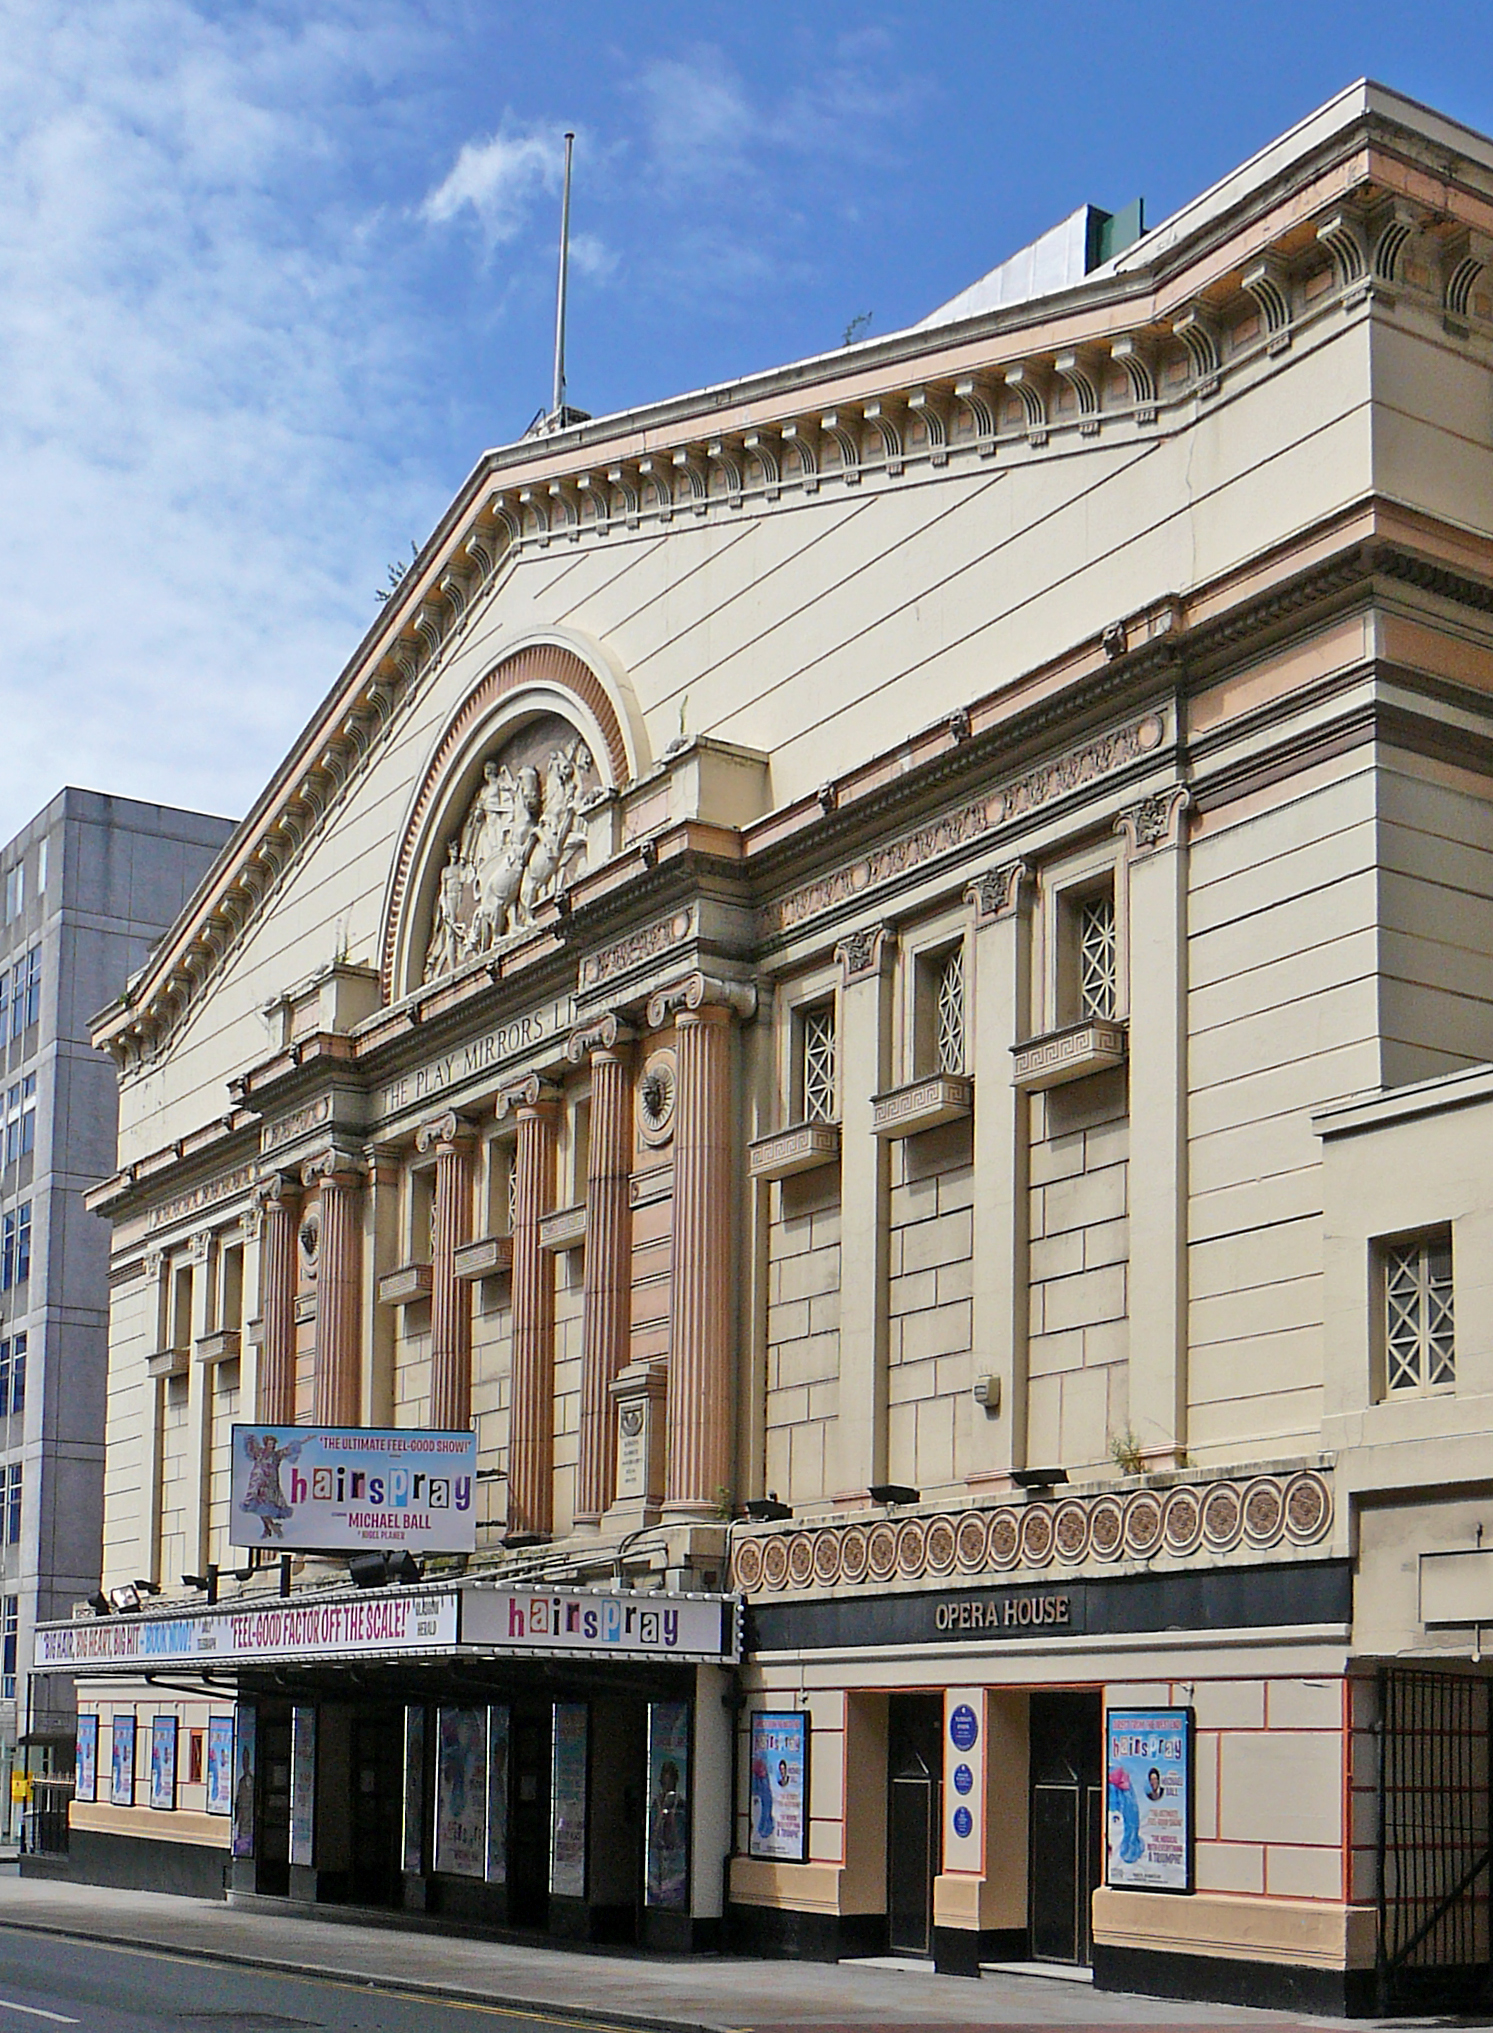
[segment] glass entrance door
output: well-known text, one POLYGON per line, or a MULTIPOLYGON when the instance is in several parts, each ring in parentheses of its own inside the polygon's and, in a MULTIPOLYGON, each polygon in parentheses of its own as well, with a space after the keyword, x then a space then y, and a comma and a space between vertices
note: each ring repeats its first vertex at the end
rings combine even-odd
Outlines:
POLYGON ((940 1867, 942 1697, 938 1695, 895 1695, 890 1698, 888 1753, 888 1894, 889 1946, 893 1952, 927 1957, 932 1951, 933 1881, 940 1867))
POLYGON ((1091 1895, 1099 1882, 1102 1851, 1102 1788, 1101 1695, 1096 1691, 1032 1694, 1030 1710, 1030 1939, 1033 1958, 1080 1965, 1090 1960, 1091 1895))

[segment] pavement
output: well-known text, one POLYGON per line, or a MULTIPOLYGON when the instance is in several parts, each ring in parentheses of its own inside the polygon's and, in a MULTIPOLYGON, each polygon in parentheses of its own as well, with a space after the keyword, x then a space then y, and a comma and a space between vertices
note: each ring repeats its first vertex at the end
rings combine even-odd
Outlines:
MULTIPOLYGON (((1344 2023, 1284 2012, 1158 2001, 1093 1991, 1085 1984, 1023 1974, 988 1974, 978 1981, 898 1968, 725 1957, 663 1959, 626 1953, 570 1950, 374 1924, 324 1908, 316 1917, 239 1909, 219 1901, 0 1874, 0 1928, 170 1954, 194 1963, 219 1963, 415 1997, 519 2017, 652 2029, 660 2033, 840 2033, 840 2029, 907 2028, 910 2033, 973 2033, 986 2027, 1064 2033, 1109 2026, 1157 2028, 1171 2033, 1218 2028, 1304 2029, 1344 2023)), ((1401 2018, 1386 2025, 1485 2025, 1487 2021, 1418 2021, 1401 2018)))

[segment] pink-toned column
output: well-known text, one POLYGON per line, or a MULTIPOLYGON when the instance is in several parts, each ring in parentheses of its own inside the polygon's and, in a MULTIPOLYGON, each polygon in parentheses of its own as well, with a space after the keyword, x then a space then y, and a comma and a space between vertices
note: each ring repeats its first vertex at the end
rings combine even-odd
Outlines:
POLYGON ((362 1175, 354 1160, 342 1152, 329 1151, 306 1163, 301 1176, 307 1188, 318 1184, 321 1227, 317 1269, 317 1339, 313 1417, 319 1425, 356 1425, 359 1420, 361 1389, 360 1313, 362 1241, 362 1175))
POLYGON ((473 1138, 470 1124, 451 1112, 419 1127, 416 1146, 423 1154, 433 1147, 436 1152, 431 1302, 431 1425, 440 1430, 463 1431, 471 1428, 471 1288, 457 1277, 456 1252, 470 1237, 472 1205, 471 1155, 473 1138))
POLYGON ((658 996, 650 1007, 650 1023, 680 998, 675 1037, 677 1075, 665 1512, 682 1517, 716 1517, 732 1486, 732 1264, 729 1244, 731 1203, 731 1026, 733 1015, 755 1006, 751 989, 694 976, 681 997, 658 996))
POLYGON ((263 1336, 258 1374, 256 1418, 265 1425, 291 1425, 295 1418, 296 1346, 295 1304, 298 1278, 297 1237, 301 1200, 299 1181, 277 1173, 260 1182, 257 1196, 262 1218, 260 1290, 260 1308, 263 1336))
POLYGON ((575 1522, 595 1525, 614 1500, 616 1475, 616 1416, 608 1386, 628 1360, 630 1324, 630 1266, 629 1183, 631 1167, 631 1049, 634 1035, 612 1015, 570 1038, 567 1052, 575 1064, 589 1054, 592 1076, 586 1197, 586 1223, 580 1423, 575 1522))
POLYGON ((541 1218, 552 1207, 560 1098, 559 1091, 535 1076, 506 1091, 498 1104, 500 1115, 512 1111, 517 1118, 515 1208, 512 1242, 512 1367, 506 1540, 520 1543, 548 1538, 553 1532, 554 1388, 555 1303, 553 1259, 542 1249, 541 1218))

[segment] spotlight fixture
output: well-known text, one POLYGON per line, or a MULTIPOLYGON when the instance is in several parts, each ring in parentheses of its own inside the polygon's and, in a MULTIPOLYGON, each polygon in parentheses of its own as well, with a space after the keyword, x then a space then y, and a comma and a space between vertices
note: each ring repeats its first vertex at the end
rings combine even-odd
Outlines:
POLYGON ((744 1507, 747 1518, 755 1522, 776 1522, 790 1519, 793 1515, 792 1507, 778 1500, 774 1494, 764 1497, 747 1500, 744 1507))
POLYGON ((154 1597, 161 1594, 161 1585, 152 1580, 137 1577, 134 1581, 134 1587, 142 1594, 154 1597))
POLYGON ((420 1581, 423 1577, 423 1569, 407 1549, 396 1557, 390 1555, 388 1563, 388 1578, 392 1582, 404 1585, 411 1585, 420 1581))
POLYGON ((921 1499, 921 1491, 916 1487, 892 1483, 869 1485, 868 1493, 875 1503, 890 1506, 904 1506, 918 1503, 921 1499))
POLYGON ((109 1616, 112 1612, 112 1607, 109 1598, 100 1590, 95 1592, 87 1599, 96 1616, 109 1616))
POLYGON ((405 1585, 416 1583, 423 1578, 423 1569, 407 1550, 397 1555, 383 1552, 367 1552, 350 1556, 348 1563, 349 1577, 358 1588, 378 1588, 394 1583, 405 1585))
POLYGON ((108 1590, 108 1600, 111 1608, 116 1614, 138 1613, 142 1607, 138 1587, 131 1583, 125 1583, 108 1590))
POLYGON ((1010 1473, 1011 1481, 1018 1487, 1026 1491, 1042 1490, 1067 1483, 1069 1479, 1066 1469, 1061 1467, 1012 1469, 1010 1473))
POLYGON ((182 1579, 184 1585, 204 1592, 208 1607, 216 1604, 218 1597, 219 1569, 216 1565, 209 1565, 203 1575, 183 1574, 182 1579))

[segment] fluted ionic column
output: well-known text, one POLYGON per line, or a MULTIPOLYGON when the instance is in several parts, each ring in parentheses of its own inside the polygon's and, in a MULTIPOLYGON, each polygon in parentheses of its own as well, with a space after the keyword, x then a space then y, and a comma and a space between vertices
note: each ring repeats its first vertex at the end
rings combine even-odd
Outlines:
POLYGON ((470 1237, 472 1191, 471 1178, 472 1133, 468 1123, 451 1111, 418 1129, 416 1146, 423 1154, 433 1148, 436 1152, 431 1293, 431 1425, 439 1430, 464 1431, 471 1427, 471 1290, 456 1274, 456 1252, 470 1237))
POLYGON ((655 1028, 671 1006, 676 1007, 676 1078, 670 1347, 667 1400, 666 1513, 686 1517, 717 1516, 732 1484, 732 1265, 730 1248, 731 1180, 731 1021, 756 1005, 752 989, 693 976, 680 992, 655 997, 648 1015, 655 1028))
POLYGON ((301 1201, 299 1181, 278 1173, 260 1182, 257 1193, 262 1222, 260 1260, 260 1309, 263 1335, 258 1372, 256 1418, 265 1425, 291 1425, 295 1417, 296 1354, 297 1234, 301 1201))
POLYGON ((356 1425, 359 1420, 361 1389, 360 1315, 362 1240, 362 1174, 354 1158, 331 1149, 306 1162, 301 1173, 305 1187, 319 1186, 321 1222, 317 1269, 317 1334, 314 1401, 314 1419, 321 1425, 356 1425))
POLYGON ((616 1464, 615 1410, 610 1399, 609 1384, 628 1360, 630 1327, 630 1264, 629 1181, 631 1166, 631 1049, 634 1035, 613 1016, 571 1036, 567 1049, 573 1064, 589 1055, 592 1075, 586 1195, 586 1223, 580 1419, 575 1522, 597 1524, 615 1498, 616 1464))
POLYGON ((542 1249, 540 1223, 552 1206, 560 1096, 558 1090, 534 1076, 505 1091, 498 1104, 500 1116, 512 1112, 517 1118, 515 1204, 512 1244, 512 1360, 506 1540, 514 1542, 549 1538, 553 1529, 554 1384, 555 1303, 553 1259, 542 1249))

